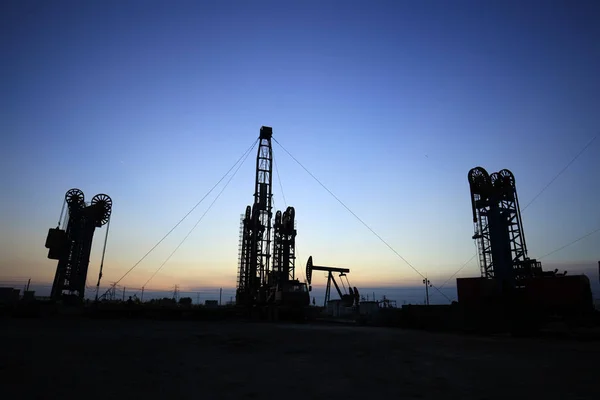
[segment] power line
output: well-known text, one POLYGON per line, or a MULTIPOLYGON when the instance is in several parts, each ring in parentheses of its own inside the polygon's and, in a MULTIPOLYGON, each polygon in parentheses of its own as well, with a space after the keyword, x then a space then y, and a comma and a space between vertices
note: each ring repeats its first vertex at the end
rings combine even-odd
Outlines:
POLYGON ((575 240, 556 249, 546 254, 541 257, 539 257, 540 260, 546 257, 572 245, 600 231, 600 227, 582 236, 575 240))
POLYGON ((63 202, 62 206, 61 211, 58 222, 57 227, 60 228, 60 224, 63 218, 64 213, 66 204, 66 198, 63 202))
POLYGON ((470 263, 477 255, 477 253, 476 253, 467 261, 452 275, 439 287, 440 289, 442 288, 454 277, 470 263))
POLYGON ((537 195, 532 198, 532 200, 527 203, 521 210, 522 212, 537 199, 540 195, 566 171, 585 151, 596 139, 598 136, 598 134, 592 138, 575 156, 570 162, 566 164, 566 166, 557 173, 541 190, 537 195))
POLYGON ((275 167, 279 183, 281 190, 282 196, 286 207, 288 205, 284 192, 280 175, 277 165, 274 158, 273 157, 273 162, 275 167))
POLYGON ((195 210, 198 206, 223 180, 235 167, 252 149, 258 141, 257 138, 253 143, 223 176, 219 180, 203 197, 199 200, 185 216, 179 220, 175 226, 170 230, 138 261, 118 280, 114 283, 117 284, 124 278, 138 265, 167 237, 195 210))
MULTIPOLYGON (((361 219, 342 201, 331 191, 314 175, 284 147, 274 138, 272 139, 298 164, 318 183, 331 195, 348 211, 360 222, 368 229, 383 243, 393 252, 400 258, 419 275, 424 279, 427 278, 422 274, 409 262, 401 255, 378 234, 368 225, 361 219)), ((443 293, 440 289, 435 286, 432 286, 449 301, 451 301, 451 299, 443 293)))
POLYGON ((110 217, 108 218, 106 229, 105 238, 103 248, 99 270, 98 280, 96 286, 96 294, 95 298, 97 301, 98 297, 101 279, 102 278, 103 266, 106 250, 110 224, 110 217))
MULTIPOLYGON (((170 259, 175 253, 191 234, 195 229, 222 194, 239 170, 246 160, 250 154, 250 151, 248 151, 245 157, 231 176, 219 193, 206 210, 187 234, 183 239, 173 251, 165 260, 147 281, 141 287, 145 287, 170 259)), ((253 146, 250 150, 254 147, 253 146)))

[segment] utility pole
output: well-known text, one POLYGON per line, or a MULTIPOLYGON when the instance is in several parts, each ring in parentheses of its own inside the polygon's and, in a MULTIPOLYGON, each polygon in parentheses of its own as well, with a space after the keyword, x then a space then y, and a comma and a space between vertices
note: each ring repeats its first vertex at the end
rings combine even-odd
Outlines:
POLYGON ((143 302, 144 290, 144 287, 142 287, 141 290, 141 297, 140 302, 144 303, 143 302))
POLYGON ((122 300, 125 301, 125 293, 126 287, 124 287, 123 290, 122 300))
POLYGON ((116 282, 114 283, 112 283, 110 291, 110 300, 115 300, 116 298, 116 282))
MULTIPOLYGON (((28 281, 26 288, 26 291, 29 291, 30 283, 31 282, 31 278, 29 278, 28 281)), ((600 261, 599 264, 600 266, 600 261)))
POLYGON ((220 288, 219 303, 219 305, 222 305, 222 300, 221 302, 222 298, 222 288, 220 288))
POLYGON ((176 301, 178 301, 179 293, 178 285, 175 285, 173 295, 173 299, 176 301))
POLYGON ((429 305, 429 287, 433 287, 432 286, 430 282, 426 277, 424 280, 423 278, 423 284, 425 284, 426 294, 426 305, 429 305))

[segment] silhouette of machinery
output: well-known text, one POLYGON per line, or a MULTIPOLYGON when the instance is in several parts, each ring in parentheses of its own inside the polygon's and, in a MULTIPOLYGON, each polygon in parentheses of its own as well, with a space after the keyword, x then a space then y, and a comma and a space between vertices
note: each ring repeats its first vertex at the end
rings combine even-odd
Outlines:
MULTIPOLYGON (((323 271, 327 272, 327 283, 324 304, 325 308, 331 297, 331 284, 332 282, 338 293, 343 305, 347 307, 350 307, 354 305, 358 306, 360 300, 360 296, 357 287, 352 288, 348 280, 347 275, 351 270, 344 268, 320 266, 313 265, 312 255, 310 256, 307 262, 306 269, 306 277, 309 284, 310 285, 312 281, 312 275, 313 271, 323 271), (344 292, 342 292, 334 277, 334 273, 338 273, 344 290, 344 292), (342 277, 345 277, 348 284, 348 293, 345 293, 345 285, 343 283, 342 277)), ((309 285, 309 292, 312 288, 309 285)))
POLYGON ((109 222, 112 208, 112 201, 110 197, 104 194, 95 195, 89 204, 85 203, 83 191, 76 189, 71 189, 66 193, 63 208, 63 213, 66 204, 67 210, 66 221, 66 229, 60 229, 60 219, 62 219, 62 212, 57 228, 49 230, 45 246, 48 250, 48 259, 58 260, 57 267, 51 293, 51 297, 56 300, 61 298, 65 291, 70 295, 75 295, 81 299, 84 298, 89 261, 94 231, 109 222))
POLYGON ((236 304, 250 307, 272 305, 298 307, 309 306, 310 299, 306 284, 299 282, 295 277, 295 209, 288 206, 285 212, 277 211, 273 228, 272 225, 272 127, 262 126, 260 131, 256 165, 254 201, 253 206, 248 206, 241 219, 238 278, 236 294, 236 304), (273 260, 271 260, 271 235, 274 227, 273 260))
POLYGON ((523 225, 514 175, 506 169, 490 174, 482 166, 469 170, 468 178, 470 189, 474 229, 473 239, 476 240, 481 271, 481 278, 457 278, 457 288, 459 303, 472 304, 509 303, 513 306, 547 312, 578 312, 589 309, 593 306, 589 279, 584 275, 566 276, 566 272, 550 271, 543 271, 541 262, 528 257, 523 225))
POLYGON ((473 237, 476 241, 480 260, 481 276, 487 278, 493 278, 510 287, 520 286, 525 278, 541 275, 542 271, 541 263, 527 256, 527 250, 514 175, 506 169, 490 174, 480 166, 470 170, 468 177, 470 187, 473 218, 475 233, 473 237))
POLYGON ((288 206, 285 212, 277 211, 276 214, 274 224, 273 257, 272 270, 269 275, 268 284, 272 287, 282 284, 286 282, 295 280, 295 238, 297 233, 295 227, 295 209, 288 206))

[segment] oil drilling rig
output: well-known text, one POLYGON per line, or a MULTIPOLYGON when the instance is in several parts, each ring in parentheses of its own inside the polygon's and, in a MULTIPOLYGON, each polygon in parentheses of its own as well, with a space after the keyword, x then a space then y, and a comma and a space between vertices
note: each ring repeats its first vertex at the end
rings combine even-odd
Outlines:
POLYGON ((580 314, 592 309, 591 289, 589 279, 584 275, 566 276, 566 272, 550 271, 543 271, 541 262, 528 258, 526 242, 514 175, 506 169, 490 174, 482 166, 469 170, 468 178, 470 189, 474 229, 473 237, 477 245, 482 278, 457 278, 457 288, 459 304, 481 307, 498 307, 506 311, 523 315, 580 314))
POLYGON ((489 175, 487 171, 481 167, 477 167, 470 170, 469 175, 473 219, 475 233, 473 237, 477 244, 482 277, 494 279, 504 288, 512 288, 520 286, 527 277, 542 275, 541 263, 527 256, 527 250, 514 176, 511 171, 504 169, 489 175))
MULTIPOLYGON (((112 209, 112 201, 110 197, 104 194, 95 195, 89 204, 85 202, 83 192, 78 189, 70 189, 66 194, 58 226, 49 230, 45 246, 49 249, 48 258, 59 261, 57 267, 51 293, 52 300, 59 300, 65 292, 80 299, 84 298, 89 260, 93 237, 95 229, 109 223, 112 209), (67 229, 61 229, 60 225, 66 205, 67 211, 63 224, 67 229)), ((106 248, 106 234, 104 248, 106 248)), ((108 226, 106 231, 108 235, 108 226)))
POLYGON ((240 236, 238 278, 236 294, 236 304, 259 309, 268 308, 270 313, 273 309, 301 309, 309 305, 310 299, 306 284, 300 282, 295 276, 295 211, 293 207, 287 207, 286 212, 276 211, 274 226, 272 224, 272 172, 273 156, 271 140, 272 136, 272 127, 262 126, 260 130, 255 176, 254 202, 252 206, 247 206, 240 223, 240 236), (273 232, 273 258, 271 261, 271 236, 273 232))

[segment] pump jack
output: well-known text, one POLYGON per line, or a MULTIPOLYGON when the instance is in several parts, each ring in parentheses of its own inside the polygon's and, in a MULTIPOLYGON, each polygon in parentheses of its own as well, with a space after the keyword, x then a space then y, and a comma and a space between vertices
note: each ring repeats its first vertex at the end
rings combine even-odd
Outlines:
MULTIPOLYGON (((360 299, 359 293, 356 287, 352 288, 349 283, 346 274, 350 272, 350 270, 346 268, 319 266, 313 265, 312 256, 310 256, 307 263, 306 270, 306 275, 309 285, 311 284, 313 271, 324 271, 328 273, 327 278, 326 294, 325 295, 324 306, 326 307, 331 295, 331 283, 333 283, 344 306, 349 307, 354 305, 358 306, 360 299), (348 284, 348 294, 342 293, 334 277, 334 273, 339 273, 340 281, 343 283, 342 277, 346 277, 348 284)), ((313 287, 309 286, 309 291, 311 291, 313 287)))

